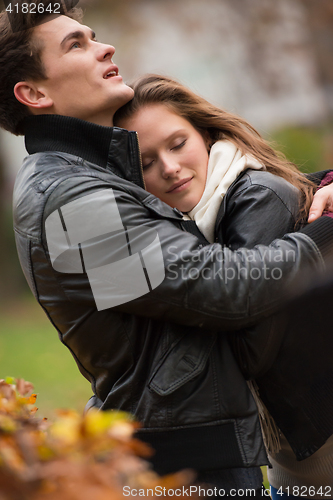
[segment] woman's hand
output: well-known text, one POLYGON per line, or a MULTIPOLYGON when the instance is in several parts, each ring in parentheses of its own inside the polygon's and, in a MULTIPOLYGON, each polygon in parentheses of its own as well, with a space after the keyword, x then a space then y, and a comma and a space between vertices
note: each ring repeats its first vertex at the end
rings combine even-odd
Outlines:
POLYGON ((322 215, 324 211, 333 212, 333 183, 326 186, 322 187, 315 193, 313 201, 311 206, 309 212, 308 222, 310 223, 314 221, 322 215))

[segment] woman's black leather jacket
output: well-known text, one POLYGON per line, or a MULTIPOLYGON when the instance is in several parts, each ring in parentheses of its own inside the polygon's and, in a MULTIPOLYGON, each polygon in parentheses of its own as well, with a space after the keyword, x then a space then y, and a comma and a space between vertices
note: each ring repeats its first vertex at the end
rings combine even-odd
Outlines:
MULTIPOLYGON (((331 416, 333 411, 333 369, 331 355, 333 344, 330 327, 329 285, 328 280, 333 277, 313 276, 306 288, 306 293, 294 299, 278 314, 273 315, 254 326, 232 333, 229 339, 245 378, 255 380, 256 388, 271 415, 288 440, 298 460, 307 458, 318 450, 333 433, 333 424, 331 416)), ((250 248, 259 243, 267 244, 293 230, 299 225, 298 214, 298 191, 283 179, 266 172, 249 170, 235 181, 228 191, 221 206, 216 223, 217 241, 234 249, 241 247, 250 248), (256 228, 250 221, 257 221, 256 228), (245 212, 247 217, 243 218, 245 212)))

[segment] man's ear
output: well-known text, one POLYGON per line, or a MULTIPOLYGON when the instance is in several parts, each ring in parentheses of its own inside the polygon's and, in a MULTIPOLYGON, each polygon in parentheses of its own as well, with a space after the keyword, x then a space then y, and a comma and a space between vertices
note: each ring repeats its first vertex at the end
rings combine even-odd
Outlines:
POLYGON ((14 88, 14 93, 17 100, 28 107, 36 109, 40 109, 49 108, 53 106, 53 100, 44 93, 38 89, 38 88, 35 84, 28 82, 18 82, 14 88))

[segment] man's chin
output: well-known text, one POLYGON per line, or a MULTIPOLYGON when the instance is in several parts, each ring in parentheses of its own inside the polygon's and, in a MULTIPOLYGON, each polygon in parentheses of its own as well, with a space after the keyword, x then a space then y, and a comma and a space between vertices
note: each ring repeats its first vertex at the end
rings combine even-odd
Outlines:
POLYGON ((134 92, 132 88, 127 86, 128 85, 124 85, 124 90, 120 96, 119 94, 117 101, 115 109, 115 113, 117 111, 123 106, 133 99, 134 95, 134 92))
POLYGON ((122 105, 127 103, 128 102, 132 99, 133 99, 134 95, 134 90, 132 88, 125 84, 126 92, 126 100, 122 105))

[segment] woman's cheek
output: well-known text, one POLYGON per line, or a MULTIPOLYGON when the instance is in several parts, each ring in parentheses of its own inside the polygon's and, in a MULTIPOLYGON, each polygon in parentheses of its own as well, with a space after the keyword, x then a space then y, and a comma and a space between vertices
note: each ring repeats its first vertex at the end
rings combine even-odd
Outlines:
POLYGON ((160 187, 157 179, 153 172, 148 172, 143 174, 144 179, 146 188, 147 191, 155 195, 155 196, 159 196, 159 193, 160 187))

